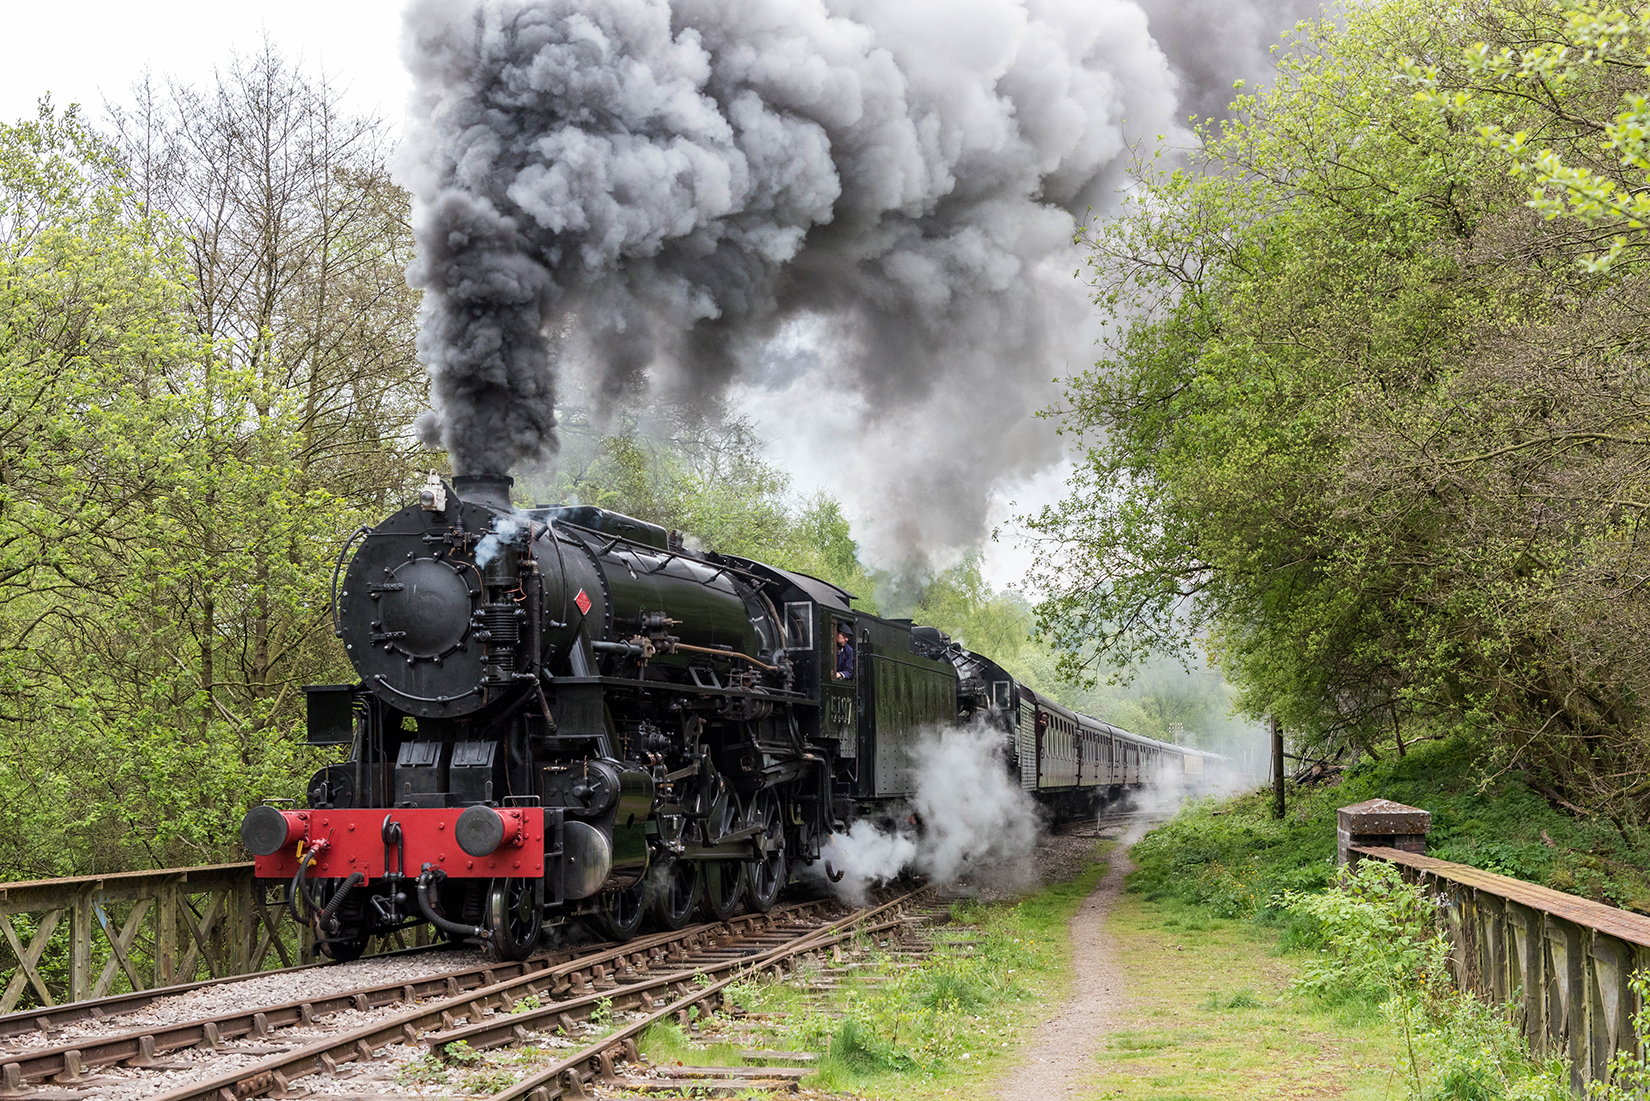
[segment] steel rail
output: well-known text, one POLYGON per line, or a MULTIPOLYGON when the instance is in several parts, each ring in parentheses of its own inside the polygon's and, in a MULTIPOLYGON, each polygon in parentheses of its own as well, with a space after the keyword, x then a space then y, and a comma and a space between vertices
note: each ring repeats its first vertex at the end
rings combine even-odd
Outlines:
POLYGON ((777 965, 786 958, 825 948, 862 933, 881 931, 906 924, 905 917, 866 926, 865 921, 889 909, 907 904, 924 890, 919 889, 891 902, 799 937, 794 943, 780 947, 752 960, 731 960, 716 966, 713 970, 730 972, 726 977, 688 992, 678 988, 679 997, 642 1018, 602 1037, 575 1054, 562 1059, 510 1087, 491 1096, 487 1101, 555 1101, 571 1088, 574 1095, 584 1095, 581 1064, 588 1067, 592 1077, 611 1070, 611 1064, 603 1056, 633 1040, 653 1024, 697 1005, 702 1005, 742 977, 777 965), (579 1078, 577 1083, 566 1080, 569 1075, 579 1078))
MULTIPOLYGON (((35 1032, 51 1033, 61 1031, 65 1026, 87 1020, 99 1021, 135 1012, 147 1007, 155 1001, 208 987, 228 985, 269 976, 295 973, 340 965, 337 960, 320 960, 307 964, 200 980, 163 987, 145 989, 93 999, 17 1011, 0 1016, 0 1039, 8 1039, 35 1032)), ((400 959, 441 950, 455 950, 461 946, 451 943, 434 943, 360 957, 362 961, 400 959)))
POLYGON ((263 1005, 224 1015, 153 1026, 102 1036, 79 1037, 57 1046, 0 1054, 0 1097, 27 1095, 18 1092, 25 1084, 60 1076, 70 1081, 87 1069, 123 1064, 136 1067, 152 1065, 164 1054, 194 1047, 212 1048, 224 1041, 249 1036, 264 1038, 274 1029, 312 1023, 317 1019, 349 1008, 363 1011, 440 995, 450 996, 498 982, 500 973, 512 978, 554 969, 556 961, 543 957, 521 963, 494 964, 394 983, 387 983, 272 1005, 263 1005))
MULTIPOLYGON (((157 1096, 153 1101, 237 1101, 274 1092, 278 1097, 287 1094, 293 1081, 321 1071, 336 1073, 347 1062, 373 1059, 378 1051, 392 1043, 422 1044, 421 1033, 454 1031, 461 1017, 468 1024, 481 1024, 487 1010, 501 1010, 526 997, 571 994, 548 1008, 553 1015, 587 1013, 605 997, 621 998, 694 980, 695 976, 739 969, 819 947, 823 932, 847 924, 857 924, 920 893, 913 892, 870 911, 859 911, 839 921, 805 929, 776 947, 765 937, 753 946, 757 951, 728 959, 693 961, 684 953, 677 966, 660 975, 647 966, 631 980, 597 991, 587 978, 584 990, 570 985, 557 988, 551 971, 505 981, 419 1007, 236 1070, 188 1084, 157 1096)), ((641 946, 684 945, 704 938, 718 926, 701 926, 696 934, 660 934, 630 942, 604 955, 610 959, 635 955, 640 962, 641 946)), ((782 914, 777 910, 767 915, 745 915, 720 924, 771 927, 782 914)), ((787 906, 785 913, 795 915, 832 904, 832 900, 823 899, 787 906)), ((512 1039, 521 1039, 512 1026, 543 1015, 542 1011, 531 1011, 535 1016, 512 1014, 507 1022, 512 1039)), ((562 966, 564 970, 592 966, 589 957, 562 966)), ((622 1042, 617 1036, 605 1038, 598 1046, 603 1049, 622 1042)), ((706 996, 707 987, 689 997, 688 1003, 706 996)), ((855 934, 851 931, 840 934, 842 940, 855 934)))
MULTIPOLYGON (((593 978, 618 958, 702 936, 726 923, 694 925, 677 932, 655 934, 620 944, 606 942, 576 951, 570 958, 560 951, 521 962, 481 962, 475 966, 410 980, 377 984, 282 1003, 261 1005, 227 1014, 97 1036, 80 1037, 55 1046, 0 1054, 0 1098, 27 1096, 27 1084, 54 1078, 69 1084, 85 1070, 121 1064, 140 1068, 158 1062, 161 1055, 193 1047, 213 1048, 223 1041, 249 1036, 263 1038, 277 1028, 314 1024, 316 1019, 346 1009, 367 1010, 439 996, 460 997, 469 992, 547 977, 553 988, 569 989, 588 968, 593 978)), ((769 914, 780 917, 805 903, 776 908, 769 914)), ((752 915, 739 915, 731 923, 751 922, 752 915)), ((217 984, 208 982, 181 988, 188 990, 217 984)))
POLYGON ((463 1026, 425 1037, 421 1042, 434 1050, 456 1041, 464 1041, 476 1048, 500 1046, 519 1038, 518 1028, 534 1031, 531 1025, 548 1021, 554 1024, 562 1013, 594 1007, 602 997, 611 997, 613 1005, 620 1008, 635 1008, 646 1004, 648 991, 674 986, 714 972, 745 966, 758 970, 770 965, 767 956, 785 956, 813 950, 809 945, 814 938, 828 938, 841 924, 851 923, 857 926, 883 910, 909 900, 908 896, 870 912, 856 915, 837 923, 805 930, 770 947, 767 953, 742 952, 720 960, 701 961, 695 966, 648 978, 606 994, 599 992, 522 1012, 512 1012, 506 1020, 473 1021, 463 1026))

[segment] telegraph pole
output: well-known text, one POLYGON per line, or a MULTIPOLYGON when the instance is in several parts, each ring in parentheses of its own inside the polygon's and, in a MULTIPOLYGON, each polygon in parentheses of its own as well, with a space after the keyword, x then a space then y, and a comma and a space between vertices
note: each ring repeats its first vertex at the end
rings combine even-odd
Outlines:
POLYGON ((1270 719, 1272 739, 1272 752, 1274 799, 1273 817, 1280 820, 1285 817, 1285 786, 1283 733, 1279 720, 1273 715, 1270 719))

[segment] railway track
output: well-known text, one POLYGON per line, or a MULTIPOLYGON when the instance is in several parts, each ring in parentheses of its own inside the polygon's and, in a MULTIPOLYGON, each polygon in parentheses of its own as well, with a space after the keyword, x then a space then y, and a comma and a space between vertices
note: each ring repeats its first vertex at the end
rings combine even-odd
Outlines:
POLYGON ((1072 822, 1060 831, 1063 835, 1103 837, 1109 830, 1122 829, 1137 825, 1155 825, 1173 817, 1174 811, 1136 811, 1102 813, 1093 818, 1072 822))
MULTIPOLYGON (((76 1025, 94 1027, 98 1031, 76 1035, 49 1046, 0 1046, 0 1097, 33 1097, 35 1083, 102 1085, 88 1080, 87 1071, 118 1065, 141 1067, 163 1065, 165 1055, 192 1048, 212 1049, 245 1036, 267 1038, 273 1030, 347 1010, 363 1012, 438 995, 466 991, 554 967, 575 957, 616 947, 606 943, 583 949, 557 951, 522 963, 482 963, 414 978, 339 989, 336 993, 277 1003, 253 1003, 247 1008, 211 1016, 125 1028, 118 1018, 135 1014, 168 998, 201 990, 231 988, 251 979, 264 979, 315 970, 320 964, 186 984, 54 1008, 47 1013, 10 1015, 0 1021, 13 1045, 37 1035, 54 1035, 76 1025)), ((424 949, 375 957, 371 962, 383 962, 423 953, 424 949)))
MULTIPOLYGON (((113 1018, 133 1014, 166 999, 209 988, 224 988, 253 981, 341 966, 328 959, 290 967, 251 972, 129 992, 0 1015, 0 1060, 8 1053, 2 1042, 41 1033, 54 1034, 85 1022, 100 1023, 113 1018)), ((366 956, 355 962, 369 964, 411 959, 439 952, 457 950, 451 943, 437 943, 366 956)), ((564 950, 551 954, 558 961, 578 952, 609 946, 604 944, 564 950)))
POLYGON ((316 1090, 294 1084, 310 1074, 352 1078, 373 1067, 391 1044, 439 1050, 459 1040, 479 1050, 526 1041, 557 1028, 570 1035, 578 1022, 617 1009, 639 1014, 639 1018, 548 1065, 497 1098, 577 1097, 589 1075, 611 1072, 612 1060, 653 1021, 700 1006, 706 1009, 735 978, 850 939, 922 920, 906 914, 923 892, 917 890, 872 908, 849 912, 830 899, 795 903, 770 912, 581 950, 569 959, 546 955, 521 963, 482 964, 411 980, 367 986, 275 1004, 249 1006, 199 1019, 124 1027, 113 1014, 82 1017, 101 1026, 51 1046, 0 1049, 0 1098, 68 1099, 98 1097, 153 1097, 168 1101, 304 1096, 316 1090))

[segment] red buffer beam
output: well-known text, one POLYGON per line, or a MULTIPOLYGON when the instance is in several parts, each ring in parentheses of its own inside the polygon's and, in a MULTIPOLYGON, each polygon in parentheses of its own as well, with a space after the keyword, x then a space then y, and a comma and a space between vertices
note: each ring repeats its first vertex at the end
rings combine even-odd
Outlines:
POLYGON ((426 863, 454 878, 540 878, 544 873, 545 814, 541 807, 398 808, 387 812, 383 809, 281 810, 268 806, 255 808, 242 825, 242 840, 254 854, 258 878, 292 879, 307 855, 310 859, 306 877, 342 879, 357 872, 370 881, 391 872, 416 877, 426 863))

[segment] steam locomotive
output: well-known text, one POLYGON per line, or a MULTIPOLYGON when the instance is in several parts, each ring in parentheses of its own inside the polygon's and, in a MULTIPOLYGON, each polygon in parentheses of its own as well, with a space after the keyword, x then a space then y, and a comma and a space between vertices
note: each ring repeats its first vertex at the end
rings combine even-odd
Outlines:
POLYGON ((829 835, 860 819, 903 817, 916 783, 911 751, 924 731, 964 721, 986 722, 1003 733, 1004 766, 1057 815, 1084 813, 1136 786, 1210 779, 1224 758, 1146 739, 1058 706, 935 629, 852 610, 848 593, 821 580, 742 557, 688 550, 680 533, 592 506, 513 508, 505 475, 459 475, 448 484, 432 474, 418 501, 346 541, 334 572, 333 623, 361 681, 306 688, 309 744, 351 748, 308 782, 306 809, 253 806, 240 828, 260 877, 290 881, 290 903, 327 957, 354 959, 372 936, 425 920, 454 940, 481 941, 499 958, 525 958, 549 924, 578 918, 623 941, 650 920, 663 928, 772 907, 795 865, 817 862, 829 835), (854 642, 854 665, 838 675, 834 638, 842 627, 854 642))

